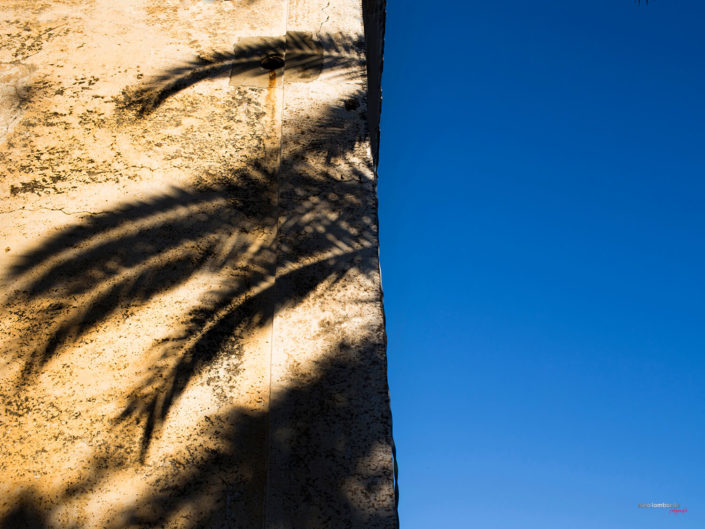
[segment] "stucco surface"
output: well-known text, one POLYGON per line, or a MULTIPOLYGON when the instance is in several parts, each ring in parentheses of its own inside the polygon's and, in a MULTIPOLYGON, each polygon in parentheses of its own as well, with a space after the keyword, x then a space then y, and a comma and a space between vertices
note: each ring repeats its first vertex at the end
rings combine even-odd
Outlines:
POLYGON ((365 31, 362 6, 356 1, 281 0, 201 1, 194 0, 50 1, 5 0, 0 8, 0 262, 2 294, 0 325, 0 527, 64 528, 203 527, 281 528, 396 527, 396 517, 384 329, 377 249, 376 178, 369 130, 376 130, 376 115, 369 115, 365 31), (258 66, 263 56, 281 53, 286 66, 269 71, 258 66))

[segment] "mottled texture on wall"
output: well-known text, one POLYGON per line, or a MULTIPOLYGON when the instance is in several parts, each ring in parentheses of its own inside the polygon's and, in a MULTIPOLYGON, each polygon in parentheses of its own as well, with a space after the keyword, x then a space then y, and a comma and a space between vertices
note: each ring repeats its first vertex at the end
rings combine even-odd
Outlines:
POLYGON ((352 0, 130 0, 50 1, 5 0, 0 8, 0 268, 1 278, 0 359, 0 528, 392 528, 397 526, 383 318, 377 246, 376 170, 371 135, 378 126, 383 10, 352 0))

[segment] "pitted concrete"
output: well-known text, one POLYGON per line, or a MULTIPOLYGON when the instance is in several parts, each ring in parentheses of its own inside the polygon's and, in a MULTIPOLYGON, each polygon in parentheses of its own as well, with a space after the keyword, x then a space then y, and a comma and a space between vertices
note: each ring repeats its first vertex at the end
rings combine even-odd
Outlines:
POLYGON ((397 527, 382 306, 377 255, 376 176, 370 132, 377 130, 378 105, 369 102, 366 55, 374 22, 357 1, 263 0, 202 2, 197 0, 47 1, 6 0, 0 25, 0 266, 3 300, 0 324, 0 442, 0 528, 397 527), (284 41, 285 67, 274 71, 256 70, 257 82, 247 81, 267 52, 261 39, 284 41))

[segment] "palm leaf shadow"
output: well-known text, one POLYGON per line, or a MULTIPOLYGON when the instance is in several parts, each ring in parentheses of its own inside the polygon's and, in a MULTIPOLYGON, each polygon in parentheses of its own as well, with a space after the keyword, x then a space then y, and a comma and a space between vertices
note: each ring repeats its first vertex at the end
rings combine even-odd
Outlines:
MULTIPOLYGON (((154 197, 148 201, 127 205, 105 213, 56 235, 18 261, 10 272, 10 277, 17 279, 29 274, 32 278, 21 292, 21 296, 31 299, 49 295, 58 299, 42 315, 46 321, 58 320, 47 340, 33 349, 23 368, 23 379, 36 374, 53 356, 61 345, 78 338, 103 321, 124 305, 144 303, 161 292, 174 288, 208 266, 224 234, 246 226, 248 219, 242 212, 248 208, 237 208, 239 201, 221 187, 200 191, 176 189, 170 194, 154 197)), ((239 179, 244 189, 255 182, 242 174, 239 179)), ((256 209, 251 202, 248 209, 256 209)))
POLYGON ((355 69, 365 66, 364 41, 361 37, 353 38, 343 34, 334 34, 326 33, 318 35, 315 41, 305 38, 298 32, 289 32, 283 37, 273 37, 239 47, 234 51, 215 50, 174 67, 170 68, 146 82, 124 90, 118 101, 118 108, 142 116, 152 113, 169 97, 203 80, 221 78, 246 73, 252 76, 267 75, 268 71, 261 66, 263 58, 275 51, 282 49, 286 70, 293 73, 324 69, 329 72, 338 71, 340 75, 353 76, 355 69))
MULTIPOLYGON (((24 336, 30 347, 24 357, 23 382, 38 374, 62 346, 75 341, 122 308, 138 305, 180 285, 202 272, 213 272, 220 280, 196 308, 184 316, 182 331, 155 344, 158 359, 147 376, 129 391, 128 402, 116 421, 135 420, 142 425, 140 452, 142 459, 170 409, 195 375, 221 354, 238 354, 237 337, 271 321, 274 308, 293 305, 322 284, 339 280, 352 268, 366 273, 376 268, 376 210, 365 203, 359 181, 367 168, 350 166, 347 172, 355 178, 346 181, 305 162, 307 149, 327 149, 328 162, 353 151, 366 132, 350 115, 351 109, 341 101, 322 112, 311 126, 309 143, 289 152, 282 161, 282 168, 295 177, 280 185, 278 196, 272 191, 277 177, 255 164, 248 170, 233 171, 224 181, 189 189, 174 189, 169 193, 108 211, 53 236, 15 263, 9 277, 25 285, 11 301, 51 298, 54 302, 37 316, 53 323, 46 339, 24 336), (276 241, 266 238, 272 233, 282 203, 287 211, 287 219, 279 226, 276 241), (280 284, 271 283, 275 269, 279 271, 280 284), (245 256, 245 268, 239 261, 245 256)), ((244 57, 215 53, 164 73, 148 84, 127 91, 122 105, 144 116, 157 109, 166 98, 203 79, 225 75, 237 68, 260 68, 255 59, 264 48, 252 48, 244 57)), ((337 50, 327 67, 344 70, 360 65, 361 42, 348 39, 340 44, 331 36, 323 40, 323 49, 337 50)), ((362 89, 351 95, 354 101, 365 101, 362 89)), ((298 62, 305 64, 308 56, 301 49, 298 62)))

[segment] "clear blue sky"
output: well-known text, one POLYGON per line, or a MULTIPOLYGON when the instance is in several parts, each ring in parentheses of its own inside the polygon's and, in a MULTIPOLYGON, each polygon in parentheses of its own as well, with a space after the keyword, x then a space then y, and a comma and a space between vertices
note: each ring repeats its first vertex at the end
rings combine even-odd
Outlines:
POLYGON ((380 175, 381 257, 387 316, 391 391, 400 474, 402 529, 469 528, 496 529, 598 529, 705 528, 705 3, 700 0, 653 0, 640 6, 631 0, 438 2, 388 0, 380 175), (689 512, 675 516, 666 509, 638 509, 637 503, 678 502, 689 512))

